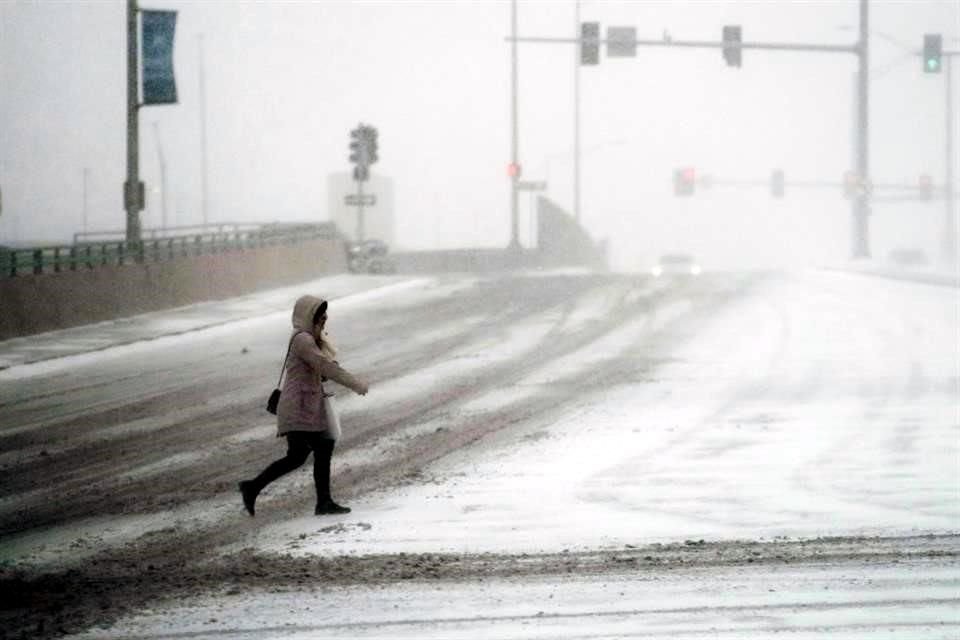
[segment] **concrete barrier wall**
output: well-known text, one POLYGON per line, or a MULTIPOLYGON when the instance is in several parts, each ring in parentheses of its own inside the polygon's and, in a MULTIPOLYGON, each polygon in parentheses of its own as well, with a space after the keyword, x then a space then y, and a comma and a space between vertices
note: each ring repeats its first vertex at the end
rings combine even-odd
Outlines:
MULTIPOLYGON (((101 267, 94 269, 0 278, 0 340, 113 319, 210 300, 224 299, 274 287, 294 284, 326 274, 346 271, 346 250, 342 240, 320 239, 308 242, 174 259, 166 262, 101 267)), ((502 249, 464 249, 391 254, 399 271, 407 273, 440 272, 488 272, 542 267, 577 266, 604 267, 604 252, 568 213, 545 198, 538 201, 538 247, 515 252, 502 249)))
POLYGON ((324 274, 346 271, 346 253, 341 240, 323 239, 304 243, 225 252, 220 254, 178 258, 165 262, 102 267, 96 269, 14 277, 0 279, 0 339, 33 334, 210 300, 224 299, 268 288, 298 283, 324 274))
POLYGON ((582 266, 600 269, 607 267, 607 258, 604 246, 594 242, 584 228, 567 212, 546 197, 541 196, 537 198, 538 245, 541 265, 545 267, 572 266, 582 266))
POLYGON ((516 268, 532 268, 539 265, 539 253, 535 251, 525 250, 518 254, 509 252, 503 249, 458 249, 454 250, 446 250, 393 253, 390 257, 400 273, 437 273, 464 272, 479 273, 501 271, 516 268))

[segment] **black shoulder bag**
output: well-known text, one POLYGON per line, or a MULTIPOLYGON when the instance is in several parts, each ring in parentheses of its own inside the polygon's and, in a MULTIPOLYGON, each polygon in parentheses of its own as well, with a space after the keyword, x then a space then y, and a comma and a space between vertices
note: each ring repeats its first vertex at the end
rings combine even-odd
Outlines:
POLYGON ((285 370, 285 364, 292 346, 292 339, 299 334, 294 334, 289 341, 287 351, 282 363, 280 376, 278 380, 277 386, 270 395, 265 409, 270 413, 276 415, 281 393, 281 389, 280 387, 285 370))

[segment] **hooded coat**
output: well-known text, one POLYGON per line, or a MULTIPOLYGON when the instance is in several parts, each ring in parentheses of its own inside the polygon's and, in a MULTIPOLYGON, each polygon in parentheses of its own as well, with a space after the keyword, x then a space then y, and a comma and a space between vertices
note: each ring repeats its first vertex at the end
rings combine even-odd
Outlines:
POLYGON ((325 333, 319 344, 313 333, 313 317, 325 300, 312 296, 303 296, 296 301, 292 315, 293 331, 288 355, 284 364, 284 381, 277 411, 278 427, 278 436, 294 431, 322 432, 327 430, 328 424, 323 403, 324 392, 322 382, 327 377, 359 393, 364 387, 363 383, 338 365, 335 360, 336 350, 325 333))

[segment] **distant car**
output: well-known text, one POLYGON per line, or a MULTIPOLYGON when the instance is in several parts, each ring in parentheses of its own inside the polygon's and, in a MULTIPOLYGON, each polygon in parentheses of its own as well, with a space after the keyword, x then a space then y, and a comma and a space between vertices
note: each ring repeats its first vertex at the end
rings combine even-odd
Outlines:
POLYGON ((661 256, 657 264, 651 269, 651 273, 657 277, 668 275, 698 276, 701 272, 701 267, 692 256, 685 254, 666 254, 661 256))
POLYGON ((926 253, 920 249, 908 249, 902 248, 891 251, 888 257, 890 263, 903 267, 916 267, 925 266, 929 263, 926 253))
POLYGON ((388 274, 396 272, 396 266, 388 256, 389 248, 384 242, 377 240, 369 240, 361 243, 354 243, 348 246, 348 268, 351 273, 359 273, 388 274))

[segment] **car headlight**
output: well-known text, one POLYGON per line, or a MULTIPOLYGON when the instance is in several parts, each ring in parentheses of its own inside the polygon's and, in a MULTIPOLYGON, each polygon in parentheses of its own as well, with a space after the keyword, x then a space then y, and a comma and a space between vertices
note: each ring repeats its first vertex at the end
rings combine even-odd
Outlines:
POLYGON ((697 265, 693 265, 691 268, 691 274, 694 275, 699 275, 701 272, 701 268, 697 265))

